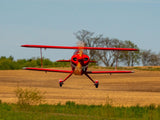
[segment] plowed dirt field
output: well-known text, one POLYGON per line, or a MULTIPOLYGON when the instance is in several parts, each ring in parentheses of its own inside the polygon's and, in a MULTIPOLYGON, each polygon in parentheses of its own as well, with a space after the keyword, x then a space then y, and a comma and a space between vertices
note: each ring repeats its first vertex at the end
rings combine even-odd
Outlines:
MULTIPOLYGON (((10 102, 15 103, 17 100, 14 92, 18 87, 27 88, 36 88, 42 92, 46 92, 45 96, 46 98, 46 102, 50 104, 55 104, 61 102, 62 104, 68 101, 73 101, 79 104, 104 104, 109 103, 113 105, 121 105, 125 106, 138 105, 136 104, 143 105, 148 105, 153 103, 160 106, 160 71, 140 71, 136 70, 135 73, 129 74, 118 74, 108 75, 110 74, 91 75, 94 80, 99 80, 100 84, 99 83, 99 88, 95 88, 92 82, 85 76, 78 76, 72 75, 64 84, 62 88, 60 88, 58 82, 60 78, 64 78, 69 74, 59 73, 49 73, 35 71, 17 70, 0 70, 0 99, 4 102, 10 102)), ((70 69, 68 68, 55 68, 58 69, 70 69)), ((96 68, 92 70, 97 70, 96 68)))

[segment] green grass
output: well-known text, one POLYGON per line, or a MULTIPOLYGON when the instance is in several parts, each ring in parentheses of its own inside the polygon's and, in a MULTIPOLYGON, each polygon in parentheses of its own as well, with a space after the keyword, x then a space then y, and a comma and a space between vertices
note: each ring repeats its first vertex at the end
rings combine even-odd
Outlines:
POLYGON ((32 105, 27 106, 27 109, 21 107, 17 104, 13 104, 1 103, 0 106, 0 120, 125 120, 159 120, 160 116, 160 106, 156 107, 153 104, 148 106, 142 107, 138 106, 124 107, 114 107, 110 105, 80 105, 76 104, 73 102, 68 101, 65 105, 61 105, 60 103, 56 105, 43 104, 39 105, 32 105))

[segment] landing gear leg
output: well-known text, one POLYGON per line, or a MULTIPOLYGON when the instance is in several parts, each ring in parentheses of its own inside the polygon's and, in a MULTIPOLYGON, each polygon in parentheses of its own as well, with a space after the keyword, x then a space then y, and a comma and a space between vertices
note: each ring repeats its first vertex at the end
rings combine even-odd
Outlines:
POLYGON ((99 85, 99 81, 98 80, 94 81, 86 72, 85 74, 94 84, 97 89, 99 85))
POLYGON ((59 82, 59 86, 62 87, 62 86, 67 79, 74 73, 72 71, 64 80, 60 79, 59 82))

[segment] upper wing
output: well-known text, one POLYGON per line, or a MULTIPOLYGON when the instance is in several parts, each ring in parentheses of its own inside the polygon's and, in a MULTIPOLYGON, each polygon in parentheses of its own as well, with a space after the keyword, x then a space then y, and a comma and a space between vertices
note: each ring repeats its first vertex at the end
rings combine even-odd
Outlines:
POLYGON ((58 70, 54 69, 40 68, 34 68, 30 67, 26 67, 22 69, 29 70, 41 71, 52 72, 56 72, 67 73, 71 73, 73 71, 65 70, 58 70))
POLYGON ((103 47, 105 48, 101 47, 78 47, 64 46, 55 46, 41 45, 21 45, 21 47, 25 47, 38 48, 45 48, 60 49, 81 49, 96 50, 110 50, 125 51, 138 51, 138 49, 130 48, 109 48, 103 47))
POLYGON ((118 71, 114 70, 116 71, 87 71, 88 74, 99 74, 110 73, 108 74, 115 73, 134 73, 134 71, 118 71))

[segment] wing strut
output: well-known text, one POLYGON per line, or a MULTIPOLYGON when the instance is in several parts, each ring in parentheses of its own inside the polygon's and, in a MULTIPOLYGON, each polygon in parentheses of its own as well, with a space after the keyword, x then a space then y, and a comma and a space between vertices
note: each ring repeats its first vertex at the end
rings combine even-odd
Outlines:
POLYGON ((43 61, 42 52, 42 48, 40 48, 41 60, 41 68, 43 68, 43 61))
POLYGON ((115 70, 117 70, 118 62, 119 55, 119 51, 117 51, 116 61, 115 70))

